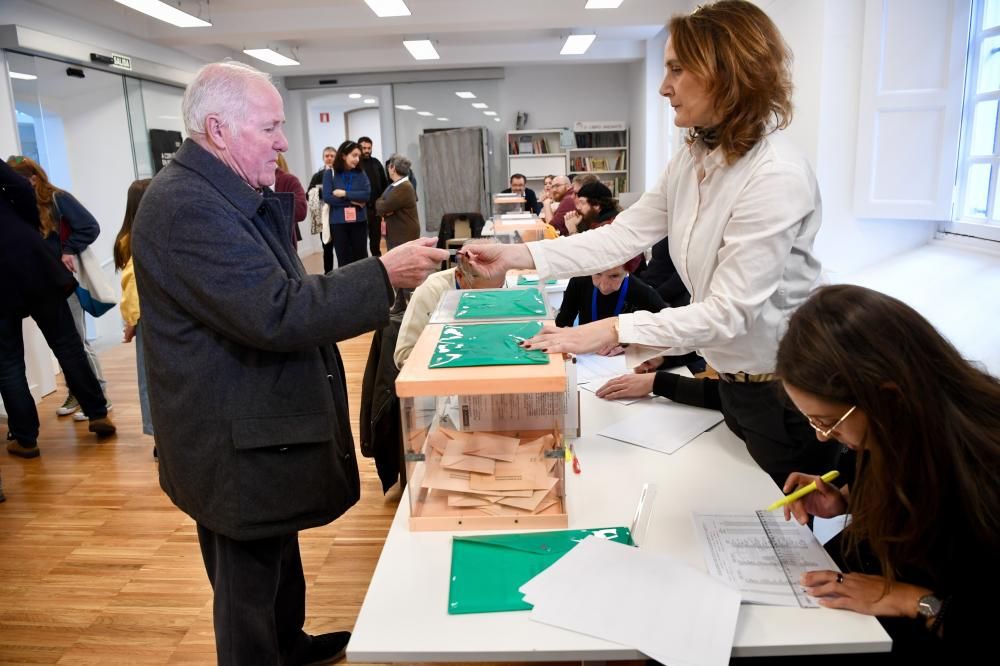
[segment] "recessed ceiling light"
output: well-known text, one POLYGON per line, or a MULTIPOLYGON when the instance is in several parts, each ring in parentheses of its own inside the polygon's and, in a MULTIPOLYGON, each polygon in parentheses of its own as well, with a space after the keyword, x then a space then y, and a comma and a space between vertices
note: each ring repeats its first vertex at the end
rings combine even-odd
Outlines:
POLYGON ((585 9, 616 9, 622 4, 623 0, 587 0, 585 7, 585 9))
POLYGON ((438 117, 437 120, 440 121, 444 122, 449 121, 449 118, 445 117, 438 117))
POLYGON ((423 116, 431 116, 435 115, 431 112, 425 111, 418 111, 418 115, 423 116))
POLYGON ((412 14, 403 0, 365 0, 365 2, 379 18, 389 17, 408 16, 412 14))
POLYGON ((580 34, 578 35, 572 35, 568 36, 560 52, 561 55, 580 55, 585 53, 596 38, 596 34, 580 34))
POLYGON ((431 41, 429 40, 404 40, 403 44, 410 53, 414 59, 418 60, 439 59, 440 57, 431 41))
POLYGON ((352 93, 348 95, 350 99, 360 99, 363 95, 359 93, 352 93))
POLYGON ((10 71, 8 76, 12 79, 25 80, 36 80, 37 76, 32 74, 18 73, 20 72, 10 71))
POLYGON ((212 24, 159 0, 114 0, 118 3, 157 19, 179 27, 210 27, 212 24))
POLYGON ((377 99, 375 98, 365 98, 363 101, 364 104, 375 104, 377 103, 377 99))
POLYGON ((476 95, 470 91, 458 91, 460 92, 455 92, 456 96, 465 99, 472 99, 476 98, 476 95))
POLYGON ((471 107, 478 109, 484 109, 489 108, 487 104, 479 102, 475 103, 472 103, 471 107))
POLYGON ((400 105, 395 105, 395 108, 401 110, 407 111, 411 111, 415 110, 415 107, 409 105, 403 104, 398 104, 400 105))
POLYGON ((499 122, 502 120, 498 117, 496 117, 495 116, 494 121, 499 122))
POLYGON ((493 111, 483 111, 484 115, 491 116, 496 116, 497 114, 497 112, 493 111))
POLYGON ((300 65, 299 61, 293 59, 283 55, 269 48, 262 49, 243 49, 244 53, 265 62, 278 66, 291 66, 300 65))

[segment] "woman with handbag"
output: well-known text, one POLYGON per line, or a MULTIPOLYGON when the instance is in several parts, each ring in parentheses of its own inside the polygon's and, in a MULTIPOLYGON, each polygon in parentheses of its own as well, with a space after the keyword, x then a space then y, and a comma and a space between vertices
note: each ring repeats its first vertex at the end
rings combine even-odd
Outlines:
POLYGON ((331 226, 333 246, 336 253, 338 267, 343 267, 368 255, 368 229, 366 213, 371 187, 367 176, 359 167, 361 156, 360 146, 355 142, 349 140, 342 143, 338 149, 331 168, 324 171, 322 197, 330 207, 329 222, 331 226))
MULTIPOLYGON (((31 158, 23 156, 12 156, 7 161, 15 172, 29 180, 34 188, 43 237, 52 251, 72 273, 79 273, 79 257, 97 238, 100 233, 99 223, 87 209, 71 194, 54 186, 49 180, 45 170, 31 158)), ((91 368, 106 396, 106 381, 96 353, 87 339, 85 313, 78 297, 75 293, 69 297, 68 302, 78 334, 82 342, 91 368)), ((81 421, 88 420, 88 416, 81 410, 77 399, 71 391, 56 412, 60 416, 74 414, 74 420, 81 421)), ((112 409, 111 401, 107 401, 108 412, 112 409)))

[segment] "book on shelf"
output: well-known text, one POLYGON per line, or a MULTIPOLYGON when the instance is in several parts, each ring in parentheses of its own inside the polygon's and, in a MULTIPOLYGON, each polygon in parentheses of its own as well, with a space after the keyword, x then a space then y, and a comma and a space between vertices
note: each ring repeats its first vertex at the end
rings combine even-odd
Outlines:
POLYGON ((534 148, 535 144, 531 135, 522 135, 518 140, 519 154, 534 154, 535 152, 534 148))

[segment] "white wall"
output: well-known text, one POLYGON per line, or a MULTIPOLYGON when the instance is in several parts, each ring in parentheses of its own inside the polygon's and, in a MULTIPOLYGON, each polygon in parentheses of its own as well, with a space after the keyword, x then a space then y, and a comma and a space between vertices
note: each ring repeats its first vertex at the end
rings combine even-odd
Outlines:
POLYGON ((381 138, 380 115, 379 109, 375 107, 371 107, 349 111, 345 115, 348 136, 352 140, 357 141, 359 137, 366 136, 372 139, 373 156, 384 162, 388 155, 383 151, 381 138))
POLYGON ((794 52, 795 115, 789 133, 808 156, 816 171, 823 200, 823 223, 815 248, 829 280, 836 281, 888 258, 925 244, 933 237, 936 223, 923 221, 860 219, 852 211, 862 45, 864 26, 864 0, 777 0, 763 6, 782 31, 794 52))

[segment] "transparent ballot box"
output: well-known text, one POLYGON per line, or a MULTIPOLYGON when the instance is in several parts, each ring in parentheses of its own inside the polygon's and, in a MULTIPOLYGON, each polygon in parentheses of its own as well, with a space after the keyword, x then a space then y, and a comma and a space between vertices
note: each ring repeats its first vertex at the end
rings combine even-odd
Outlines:
POLYGON ((496 216, 492 219, 492 235, 499 243, 512 244, 544 240, 546 226, 543 221, 529 213, 496 216))
POLYGON ((566 528, 564 424, 569 410, 577 405, 567 405, 567 366, 561 355, 522 350, 516 340, 532 335, 542 324, 541 320, 479 324, 429 324, 423 331, 395 384, 400 399, 405 463, 407 472, 411 530, 472 530, 566 528))
POLYGON ((518 213, 524 212, 527 201, 524 196, 516 193, 498 193, 493 196, 493 205, 492 207, 493 217, 498 217, 505 214, 518 213))
POLYGON ((546 291, 535 286, 523 286, 510 288, 449 290, 443 294, 429 321, 433 324, 462 323, 521 320, 551 320, 555 316, 546 291))

